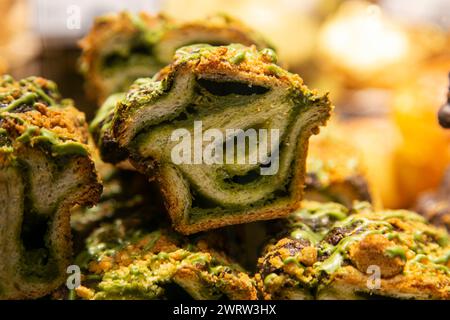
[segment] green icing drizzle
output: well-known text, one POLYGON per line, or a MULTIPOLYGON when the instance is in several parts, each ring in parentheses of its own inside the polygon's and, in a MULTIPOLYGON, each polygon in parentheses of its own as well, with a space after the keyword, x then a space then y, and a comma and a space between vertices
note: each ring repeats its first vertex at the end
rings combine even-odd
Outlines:
POLYGON ((34 90, 40 97, 50 105, 55 105, 56 103, 52 98, 45 93, 42 89, 35 87, 34 90))
POLYGON ((385 252, 387 256, 392 258, 396 257, 400 257, 402 260, 406 260, 406 253, 404 248, 396 246, 397 247, 391 247, 386 249, 385 252))
POLYGON ((246 59, 246 52, 242 51, 237 54, 229 59, 231 63, 236 64, 238 64, 242 62, 246 59))
POLYGON ((440 264, 444 264, 448 263, 448 262, 450 259, 450 250, 448 250, 443 256, 436 258, 433 260, 431 260, 435 263, 440 264))
POLYGON ((343 254, 349 246, 361 240, 371 234, 376 234, 382 232, 378 230, 368 230, 368 231, 355 235, 344 238, 340 241, 338 245, 334 247, 333 252, 329 258, 328 258, 319 265, 318 269, 327 272, 325 273, 331 274, 335 272, 342 264, 344 260, 343 254))
POLYGON ((283 74, 283 70, 278 66, 274 64, 273 64, 266 66, 267 71, 268 71, 272 74, 278 76, 282 75, 283 74))
POLYGON ((28 104, 34 103, 38 97, 39 96, 35 93, 30 92, 23 95, 23 96, 9 104, 9 105, 1 110, 2 112, 6 112, 11 111, 20 105, 30 103, 28 104))
POLYGON ((114 110, 117 103, 125 99, 126 95, 125 93, 117 93, 108 97, 99 110, 96 116, 92 122, 91 121, 90 128, 91 132, 95 131, 102 121, 107 120, 108 116, 113 115, 114 110))
POLYGON ((39 128, 36 126, 30 125, 32 126, 27 127, 27 128, 22 134, 22 135, 17 138, 17 141, 24 143, 25 143, 29 142, 34 134, 39 131, 39 128))
POLYGON ((291 256, 283 260, 283 264, 288 265, 286 264, 295 263, 293 264, 299 265, 299 264, 297 256, 291 256))
POLYGON ((43 139, 53 144, 57 144, 58 142, 58 136, 54 133, 51 131, 44 128, 43 127, 40 131, 41 135, 43 139))
POLYGON ((9 146, 2 146, 1 148, 0 146, 0 151, 3 153, 13 153, 14 151, 13 147, 9 146))
POLYGON ((40 131, 40 136, 34 137, 32 142, 46 142, 51 144, 51 150, 53 154, 60 155, 66 155, 73 154, 85 156, 88 155, 88 151, 85 145, 81 143, 71 141, 67 142, 61 142, 56 134, 49 130, 42 128, 40 131))
POLYGON ((52 147, 52 152, 55 153, 59 155, 76 155, 87 156, 88 152, 85 145, 82 144, 77 142, 65 142, 65 143, 54 145, 52 147))
POLYGON ((320 265, 319 269, 322 271, 326 272, 327 274, 331 274, 335 272, 342 264, 344 259, 342 254, 338 251, 336 251, 327 259, 320 265))
POLYGON ((291 232, 290 236, 294 239, 298 240, 303 239, 309 240, 312 245, 313 245, 317 244, 321 239, 320 235, 315 233, 305 225, 304 226, 305 230, 299 229, 297 229, 291 232))
POLYGON ((392 218, 396 218, 404 220, 408 220, 424 222, 426 221, 423 217, 413 212, 408 211, 404 210, 398 210, 396 211, 387 211, 382 213, 381 216, 384 220, 392 218))
POLYGON ((164 252, 161 252, 157 254, 157 259, 164 260, 169 259, 170 257, 168 253, 164 252))
POLYGON ((191 255, 185 260, 187 260, 193 264, 204 264, 208 263, 208 258, 205 254, 201 253, 196 253, 191 255))
POLYGON ((15 114, 14 113, 4 112, 5 113, 0 112, 0 118, 11 118, 17 121, 18 123, 23 124, 26 122, 21 118, 15 114))
POLYGON ((264 285, 266 286, 270 285, 270 284, 274 279, 278 277, 278 275, 274 273, 272 273, 268 275, 264 278, 264 285))

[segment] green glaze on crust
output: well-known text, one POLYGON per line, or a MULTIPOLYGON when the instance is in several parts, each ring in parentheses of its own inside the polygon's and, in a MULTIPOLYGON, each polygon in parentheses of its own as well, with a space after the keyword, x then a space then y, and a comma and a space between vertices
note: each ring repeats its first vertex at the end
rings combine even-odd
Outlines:
MULTIPOLYGON (((331 108, 328 98, 308 89, 300 77, 282 69, 275 75, 266 71, 266 67, 276 61, 273 52, 235 44, 218 47, 203 44, 184 47, 176 52, 173 63, 153 78, 144 78, 136 81, 125 96, 113 96, 105 103, 91 128, 101 149, 103 160, 115 162, 130 159, 137 169, 160 182, 166 196, 166 205, 175 209, 169 212, 177 229, 185 234, 239 222, 265 219, 285 215, 300 202, 303 179, 304 161, 309 136, 317 131, 320 125, 324 125, 329 116, 331 108), (220 148, 239 136, 228 131, 235 130, 273 133, 277 131, 279 139, 275 138, 269 153, 279 152, 275 172, 268 174, 260 174, 265 170, 262 161, 250 164, 238 164, 236 154, 233 162, 209 164, 205 163, 174 163, 172 156, 178 142, 171 138, 175 130, 187 130, 191 138, 195 133, 195 124, 202 121, 203 131, 214 129, 225 135, 223 140, 214 143, 220 148), (124 156, 118 159, 117 154, 124 156), (238 64, 235 59, 242 60, 238 64)), ((257 152, 256 147, 246 147, 242 160, 257 152)))
POLYGON ((101 189, 88 144, 87 126, 83 114, 74 108, 71 100, 62 100, 54 82, 38 77, 31 77, 17 81, 10 76, 1 76, 0 81, 0 262, 0 281, 3 289, 0 293, 0 299, 17 299, 38 298, 48 294, 64 283, 67 267, 71 261, 72 246, 69 219, 71 211, 75 205, 88 206, 95 204, 100 196, 101 189))
MULTIPOLYGON (((48 111, 55 111, 55 114, 73 108, 73 104, 71 100, 61 98, 57 88, 56 84, 51 81, 37 77, 30 77, 16 82, 12 77, 5 75, 0 80, 0 129, 3 135, 6 135, 10 144, 13 149, 19 148, 23 143, 32 146, 39 145, 48 150, 55 156, 74 155, 87 156, 89 151, 86 142, 85 136, 82 141, 76 141, 76 138, 69 135, 59 134, 53 128, 40 127, 36 125, 43 119, 51 124, 51 119, 46 119, 48 111)), ((76 121, 85 121, 76 119, 76 121)))
POLYGON ((400 257, 404 260, 406 260, 406 253, 404 248, 400 247, 396 246, 398 247, 394 247, 388 248, 385 250, 385 253, 390 257, 395 257, 399 256, 400 257))
POLYGON ((230 261, 223 255, 194 242, 180 237, 165 229, 157 230, 150 233, 132 229, 122 234, 120 220, 116 220, 113 224, 107 224, 96 230, 87 240, 88 260, 83 253, 83 260, 87 262, 82 264, 85 275, 82 287, 77 289, 78 296, 85 299, 101 300, 106 299, 177 299, 189 297, 196 299, 219 299, 225 297, 231 299, 256 299, 256 291, 253 282, 240 266, 230 261))
POLYGON ((365 203, 355 203, 354 209, 350 210, 341 205, 329 203, 325 204, 305 201, 302 209, 292 215, 285 221, 287 230, 267 247, 263 256, 259 260, 259 272, 256 277, 260 282, 261 295, 267 299, 295 299, 295 297, 306 297, 318 299, 359 299, 372 295, 404 299, 450 299, 450 268, 449 264, 450 248, 447 242, 449 235, 443 230, 430 225, 418 214, 404 210, 375 211, 365 203), (374 268, 378 268, 381 279, 381 287, 373 288, 366 286, 373 274, 374 268))
POLYGON ((64 156, 65 155, 76 155, 87 156, 88 152, 86 148, 86 145, 80 143, 74 142, 65 142, 67 143, 59 144, 52 146, 52 152, 58 155, 64 156))

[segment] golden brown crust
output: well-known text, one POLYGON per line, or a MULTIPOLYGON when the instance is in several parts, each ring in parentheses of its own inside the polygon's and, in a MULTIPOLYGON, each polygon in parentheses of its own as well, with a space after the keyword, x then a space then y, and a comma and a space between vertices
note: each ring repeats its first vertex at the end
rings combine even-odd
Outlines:
POLYGON ((287 236, 268 246, 263 256, 259 260, 259 272, 256 277, 261 296, 267 299, 303 299, 307 298, 324 299, 361 299, 371 297, 406 299, 450 299, 450 245, 448 233, 430 225, 417 214, 406 211, 373 211, 370 207, 356 203, 351 213, 342 206, 333 206, 308 203, 303 210, 290 217, 290 226, 283 234, 287 236))
POLYGON ((349 258, 359 271, 365 273, 371 265, 376 265, 380 267, 381 277, 385 278, 389 278, 401 273, 405 265, 405 261, 398 257, 389 256, 385 254, 386 250, 390 247, 396 246, 394 242, 390 241, 381 235, 374 234, 366 237, 361 241, 351 247, 349 253, 349 258))
MULTIPOLYGON (((165 292, 164 287, 171 283, 178 286, 194 299, 216 299, 224 296, 230 299, 256 299, 256 291, 253 281, 248 274, 226 256, 209 247, 208 243, 203 240, 189 240, 175 235, 169 230, 161 229, 133 240, 133 233, 127 236, 132 239, 120 238, 125 245, 105 249, 92 256, 83 279, 83 285, 76 290, 78 296, 84 299, 155 299, 168 298, 169 292, 165 292), (124 281, 114 281, 122 277, 124 281), (89 279, 98 280, 93 282, 89 279)), ((95 237, 101 237, 101 229, 99 229, 96 236, 92 236, 88 239, 90 252, 97 250, 99 244, 104 246, 105 243, 94 241, 95 237)), ((109 228, 106 224, 103 228, 109 228)))
MULTIPOLYGON (((447 300, 450 299, 450 294, 448 289, 450 285, 449 276, 438 273, 424 273, 423 270, 418 269, 412 274, 401 274, 388 279, 380 278, 380 288, 371 290, 371 293, 367 293, 367 296, 373 295, 377 295, 402 299, 416 299, 420 300, 437 299, 447 300)), ((337 272, 332 278, 333 287, 340 288, 350 287, 353 288, 366 288, 368 282, 372 279, 367 275, 362 273, 352 266, 346 266, 337 272)), ((365 293, 363 289, 361 293, 365 293)))
POLYGON ((25 125, 10 118, 6 118, 2 126, 5 129, 9 131, 17 137, 23 134, 30 125, 51 130, 56 134, 68 140, 80 141, 87 144, 88 136, 87 125, 85 121, 83 113, 72 107, 59 110, 52 110, 42 105, 43 106, 37 106, 35 110, 17 114, 17 117, 23 120, 27 124, 25 125))

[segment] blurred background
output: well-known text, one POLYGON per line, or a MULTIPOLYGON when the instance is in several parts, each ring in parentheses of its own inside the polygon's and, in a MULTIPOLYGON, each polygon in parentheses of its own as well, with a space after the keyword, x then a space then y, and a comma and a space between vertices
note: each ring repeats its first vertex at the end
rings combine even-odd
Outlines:
POLYGON ((370 181, 381 205, 388 208, 412 208, 421 195, 436 188, 441 183, 446 169, 450 163, 450 133, 439 127, 436 116, 438 108, 445 103, 450 71, 450 0, 381 0, 377 1, 307 0, 141 0, 116 1, 104 0, 0 0, 0 73, 9 73, 18 78, 34 75, 39 75, 56 81, 64 96, 74 99, 90 120, 95 112, 95 103, 86 99, 83 89, 83 79, 78 70, 77 62, 80 52, 77 43, 89 30, 95 16, 110 12, 125 10, 136 12, 143 10, 153 13, 162 12, 179 20, 190 20, 221 12, 237 17, 266 36, 276 48, 283 66, 301 75, 308 86, 329 93, 336 108, 334 118, 326 129, 345 138, 362 154, 370 181))

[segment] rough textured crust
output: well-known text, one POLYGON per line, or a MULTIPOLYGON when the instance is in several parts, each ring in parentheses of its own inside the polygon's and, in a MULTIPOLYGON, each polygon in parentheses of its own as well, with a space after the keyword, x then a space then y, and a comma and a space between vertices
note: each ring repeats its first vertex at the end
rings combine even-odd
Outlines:
POLYGON ((180 47, 194 43, 228 44, 233 43, 240 43, 246 45, 255 45, 259 48, 270 47, 268 43, 257 33, 239 21, 225 15, 214 15, 201 20, 184 23, 179 23, 163 15, 153 16, 144 12, 135 15, 128 12, 122 12, 117 14, 111 14, 99 17, 95 20, 93 28, 85 38, 81 40, 79 44, 83 51, 80 60, 81 69, 86 77, 86 90, 89 95, 96 100, 100 105, 110 94, 125 90, 133 80, 144 76, 148 77, 152 76, 160 69, 171 62, 176 49, 180 47), (105 56, 116 53, 122 56, 124 65, 120 67, 114 72, 107 75, 102 71, 106 68, 111 67, 111 63, 104 63, 105 56), (143 58, 142 62, 132 62, 130 58, 133 54, 132 46, 139 42, 139 55, 143 58), (114 85, 109 82, 113 78, 119 78, 118 82, 114 85), (142 52, 141 48, 148 48, 148 52, 142 52), (123 78, 126 74, 130 74, 130 78, 123 78), (131 70, 138 65, 135 71, 131 70))
MULTIPOLYGON (((140 79, 132 86, 124 99, 118 101, 113 115, 109 114, 98 128, 109 128, 105 131, 94 132, 102 144, 103 138, 110 139, 111 133, 120 150, 127 150, 131 163, 141 172, 158 181, 165 197, 165 202, 175 228, 182 233, 187 234, 218 227, 257 220, 266 220, 284 216, 298 208, 302 195, 305 170, 305 160, 310 136, 318 132, 320 126, 325 124, 330 114, 331 107, 327 96, 320 96, 316 92, 308 90, 299 76, 288 72, 276 65, 276 57, 272 50, 266 49, 259 51, 254 47, 235 45, 224 47, 216 47, 205 45, 197 45, 178 49, 173 63, 162 71, 152 79, 140 79), (293 120, 282 118, 280 112, 277 119, 288 123, 282 147, 291 150, 287 157, 293 157, 291 162, 285 165, 286 178, 278 183, 284 181, 287 195, 283 197, 274 197, 273 203, 252 208, 250 204, 243 209, 233 209, 233 213, 218 216, 218 208, 213 215, 206 215, 191 222, 189 209, 193 195, 179 196, 181 191, 194 186, 182 177, 185 173, 170 164, 170 160, 163 160, 153 156, 143 155, 139 149, 157 147, 152 143, 138 144, 134 139, 142 132, 147 135, 146 123, 153 121, 151 114, 154 110, 161 110, 167 114, 181 102, 183 98, 191 95, 192 88, 179 89, 186 81, 188 86, 195 86, 197 79, 206 79, 217 82, 217 86, 223 83, 243 83, 246 88, 269 88, 269 95, 259 94, 242 95, 248 102, 247 106, 254 107, 250 104, 264 96, 272 106, 257 106, 260 118, 266 117, 264 112, 271 112, 281 105, 286 115, 290 115, 293 120), (174 94, 179 96, 177 104, 168 102, 174 94), (163 108, 160 103, 169 104, 163 108)), ((103 153, 102 157, 107 160, 114 156, 114 149, 110 149, 111 155, 103 153)), ((232 93, 224 98, 237 100, 240 95, 232 93)), ((210 95, 217 101, 226 101, 219 95, 210 95)), ((224 102, 216 112, 226 110, 226 102, 224 102)), ((172 119, 176 116, 175 112, 167 118, 172 119)), ((272 121, 273 117, 267 117, 265 121, 272 121)), ((98 114, 106 114, 102 108, 98 114)), ((199 104, 198 109, 206 108, 199 104)))
POLYGON ((291 227, 287 227, 280 240, 275 240, 268 246, 264 255, 259 261, 259 272, 256 276, 261 295, 264 299, 295 299, 299 298, 330 299, 355 299, 378 298, 416 299, 450 299, 450 278, 449 274, 450 262, 450 247, 449 236, 445 231, 429 225, 424 219, 415 213, 402 210, 392 211, 374 211, 366 204, 360 203, 350 212, 342 206, 335 204, 322 204, 305 202, 303 209, 290 217, 291 227), (373 275, 378 271, 378 277, 373 275))
POLYGON ((210 248, 204 240, 190 240, 178 236, 167 229, 162 229, 149 233, 129 229, 124 232, 117 220, 114 224, 105 225, 93 233, 87 240, 87 249, 93 254, 87 261, 83 286, 76 289, 78 296, 85 299, 162 299, 166 298, 178 299, 189 296, 195 299, 218 299, 223 298, 252 300, 256 299, 256 289, 250 276, 241 268, 223 254, 210 248), (174 287, 178 287, 177 292, 170 291, 174 287))
POLYGON ((7 299, 37 298, 47 294, 63 283, 66 275, 66 267, 70 264, 72 248, 69 218, 71 209, 76 205, 93 205, 98 201, 102 188, 97 176, 88 141, 87 127, 83 114, 76 110, 68 100, 61 100, 55 84, 42 78, 33 77, 17 81, 9 76, 2 76, 0 83, 0 212, 0 298, 7 299))
POLYGON ((240 21, 225 14, 218 14, 209 16, 204 19, 177 24, 163 33, 156 48, 156 54, 161 63, 168 64, 172 62, 173 55, 178 48, 195 43, 202 43, 214 45, 226 45, 234 43, 238 43, 247 46, 255 45, 259 49, 269 47, 273 47, 262 36, 240 21))

